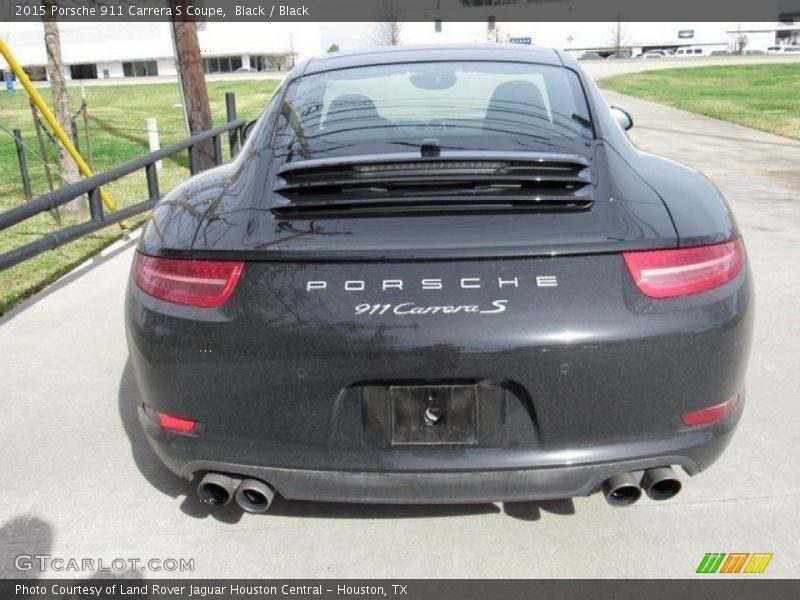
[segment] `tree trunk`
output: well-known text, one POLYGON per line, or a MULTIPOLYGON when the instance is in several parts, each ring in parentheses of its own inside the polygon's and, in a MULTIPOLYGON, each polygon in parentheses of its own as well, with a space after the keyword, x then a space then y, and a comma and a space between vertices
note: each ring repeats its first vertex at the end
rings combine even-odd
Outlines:
MULTIPOLYGON (((178 66, 184 90, 185 108, 188 118, 190 131, 192 135, 200 133, 213 127, 208 94, 198 40, 196 23, 192 21, 172 21, 174 32, 178 66)), ((195 147, 195 167, 199 172, 215 166, 213 141, 209 140, 195 147)), ((172 7, 182 6, 182 15, 186 15, 187 0, 172 0, 172 7)))
MULTIPOLYGON (((44 38, 47 55, 47 69, 53 103, 53 112, 61 127, 66 131, 70 131, 70 120, 69 101, 61 53, 60 34, 57 22, 53 21, 44 21, 44 38)), ((59 171, 64 184, 74 183, 80 179, 78 167, 63 146, 58 144, 59 171)), ((88 207, 84 197, 79 197, 63 206, 64 212, 69 215, 84 217, 88 216, 88 207)))

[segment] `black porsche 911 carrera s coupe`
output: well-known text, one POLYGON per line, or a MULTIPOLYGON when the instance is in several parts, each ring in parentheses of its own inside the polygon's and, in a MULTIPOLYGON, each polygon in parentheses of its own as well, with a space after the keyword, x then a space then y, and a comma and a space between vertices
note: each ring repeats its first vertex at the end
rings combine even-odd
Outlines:
POLYGON ((740 233, 724 200, 712 182, 688 167, 636 150, 623 131, 634 123, 626 112, 610 107, 574 59, 559 51, 497 45, 392 48, 314 58, 295 67, 272 97, 235 160, 176 186, 156 207, 143 232, 132 269, 126 311, 128 343, 141 398, 140 420, 159 458, 178 476, 197 480, 200 499, 219 506, 234 500, 251 513, 266 510, 274 498, 397 503, 453 503, 564 498, 602 491, 611 505, 631 505, 644 492, 655 501, 673 497, 682 487, 673 466, 693 476, 713 463, 726 448, 742 412, 753 317, 752 281, 740 233))

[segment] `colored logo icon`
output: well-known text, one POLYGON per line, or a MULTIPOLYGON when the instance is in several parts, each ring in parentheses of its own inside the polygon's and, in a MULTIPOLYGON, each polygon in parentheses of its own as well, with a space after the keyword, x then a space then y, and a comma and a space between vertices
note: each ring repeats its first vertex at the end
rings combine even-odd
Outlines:
POLYGON ((737 574, 741 573, 752 574, 763 573, 773 557, 773 553, 706 553, 696 570, 697 573, 709 574, 713 573, 722 574, 737 574))

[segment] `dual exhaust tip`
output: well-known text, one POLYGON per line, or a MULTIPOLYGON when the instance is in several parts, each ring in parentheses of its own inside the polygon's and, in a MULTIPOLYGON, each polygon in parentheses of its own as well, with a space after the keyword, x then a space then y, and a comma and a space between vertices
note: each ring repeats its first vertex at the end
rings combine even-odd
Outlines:
MULTIPOLYGON (((197 493, 203 503, 216 506, 225 506, 233 500, 244 510, 251 513, 262 513, 269 509, 275 497, 275 492, 268 484, 256 479, 237 479, 220 473, 207 473, 197 486, 197 493)), ((606 500, 610 505, 619 507, 632 505, 640 499, 643 490, 652 500, 660 501, 669 499, 678 494, 681 489, 681 483, 670 466, 647 469, 639 481, 631 472, 621 473, 613 476, 604 482, 602 488, 606 500)))
POLYGON ((267 511, 273 502, 275 495, 274 490, 264 482, 254 479, 238 479, 217 473, 207 473, 198 485, 197 492, 200 499, 203 503, 216 506, 225 506, 235 499, 236 503, 244 510, 251 513, 261 513, 267 511))
POLYGON ((681 484, 671 467, 665 466, 646 470, 640 481, 631 473, 622 473, 614 476, 605 481, 603 485, 603 491, 606 501, 613 506, 629 506, 639 500, 643 491, 653 500, 660 501, 669 499, 678 494, 681 489, 681 484))

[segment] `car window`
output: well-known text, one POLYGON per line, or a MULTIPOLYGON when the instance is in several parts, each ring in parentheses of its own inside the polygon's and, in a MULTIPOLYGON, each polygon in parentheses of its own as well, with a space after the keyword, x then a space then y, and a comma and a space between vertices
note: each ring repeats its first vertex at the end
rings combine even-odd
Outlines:
POLYGON ((469 149, 492 149, 500 145, 507 148, 511 139, 515 148, 591 138, 593 133, 588 107, 577 74, 565 68, 539 64, 492 62, 453 62, 393 64, 342 69, 304 76, 290 85, 282 107, 274 144, 275 150, 302 151, 307 155, 362 153, 366 145, 387 145, 399 150, 420 145, 425 138, 436 138, 440 144, 469 149))

